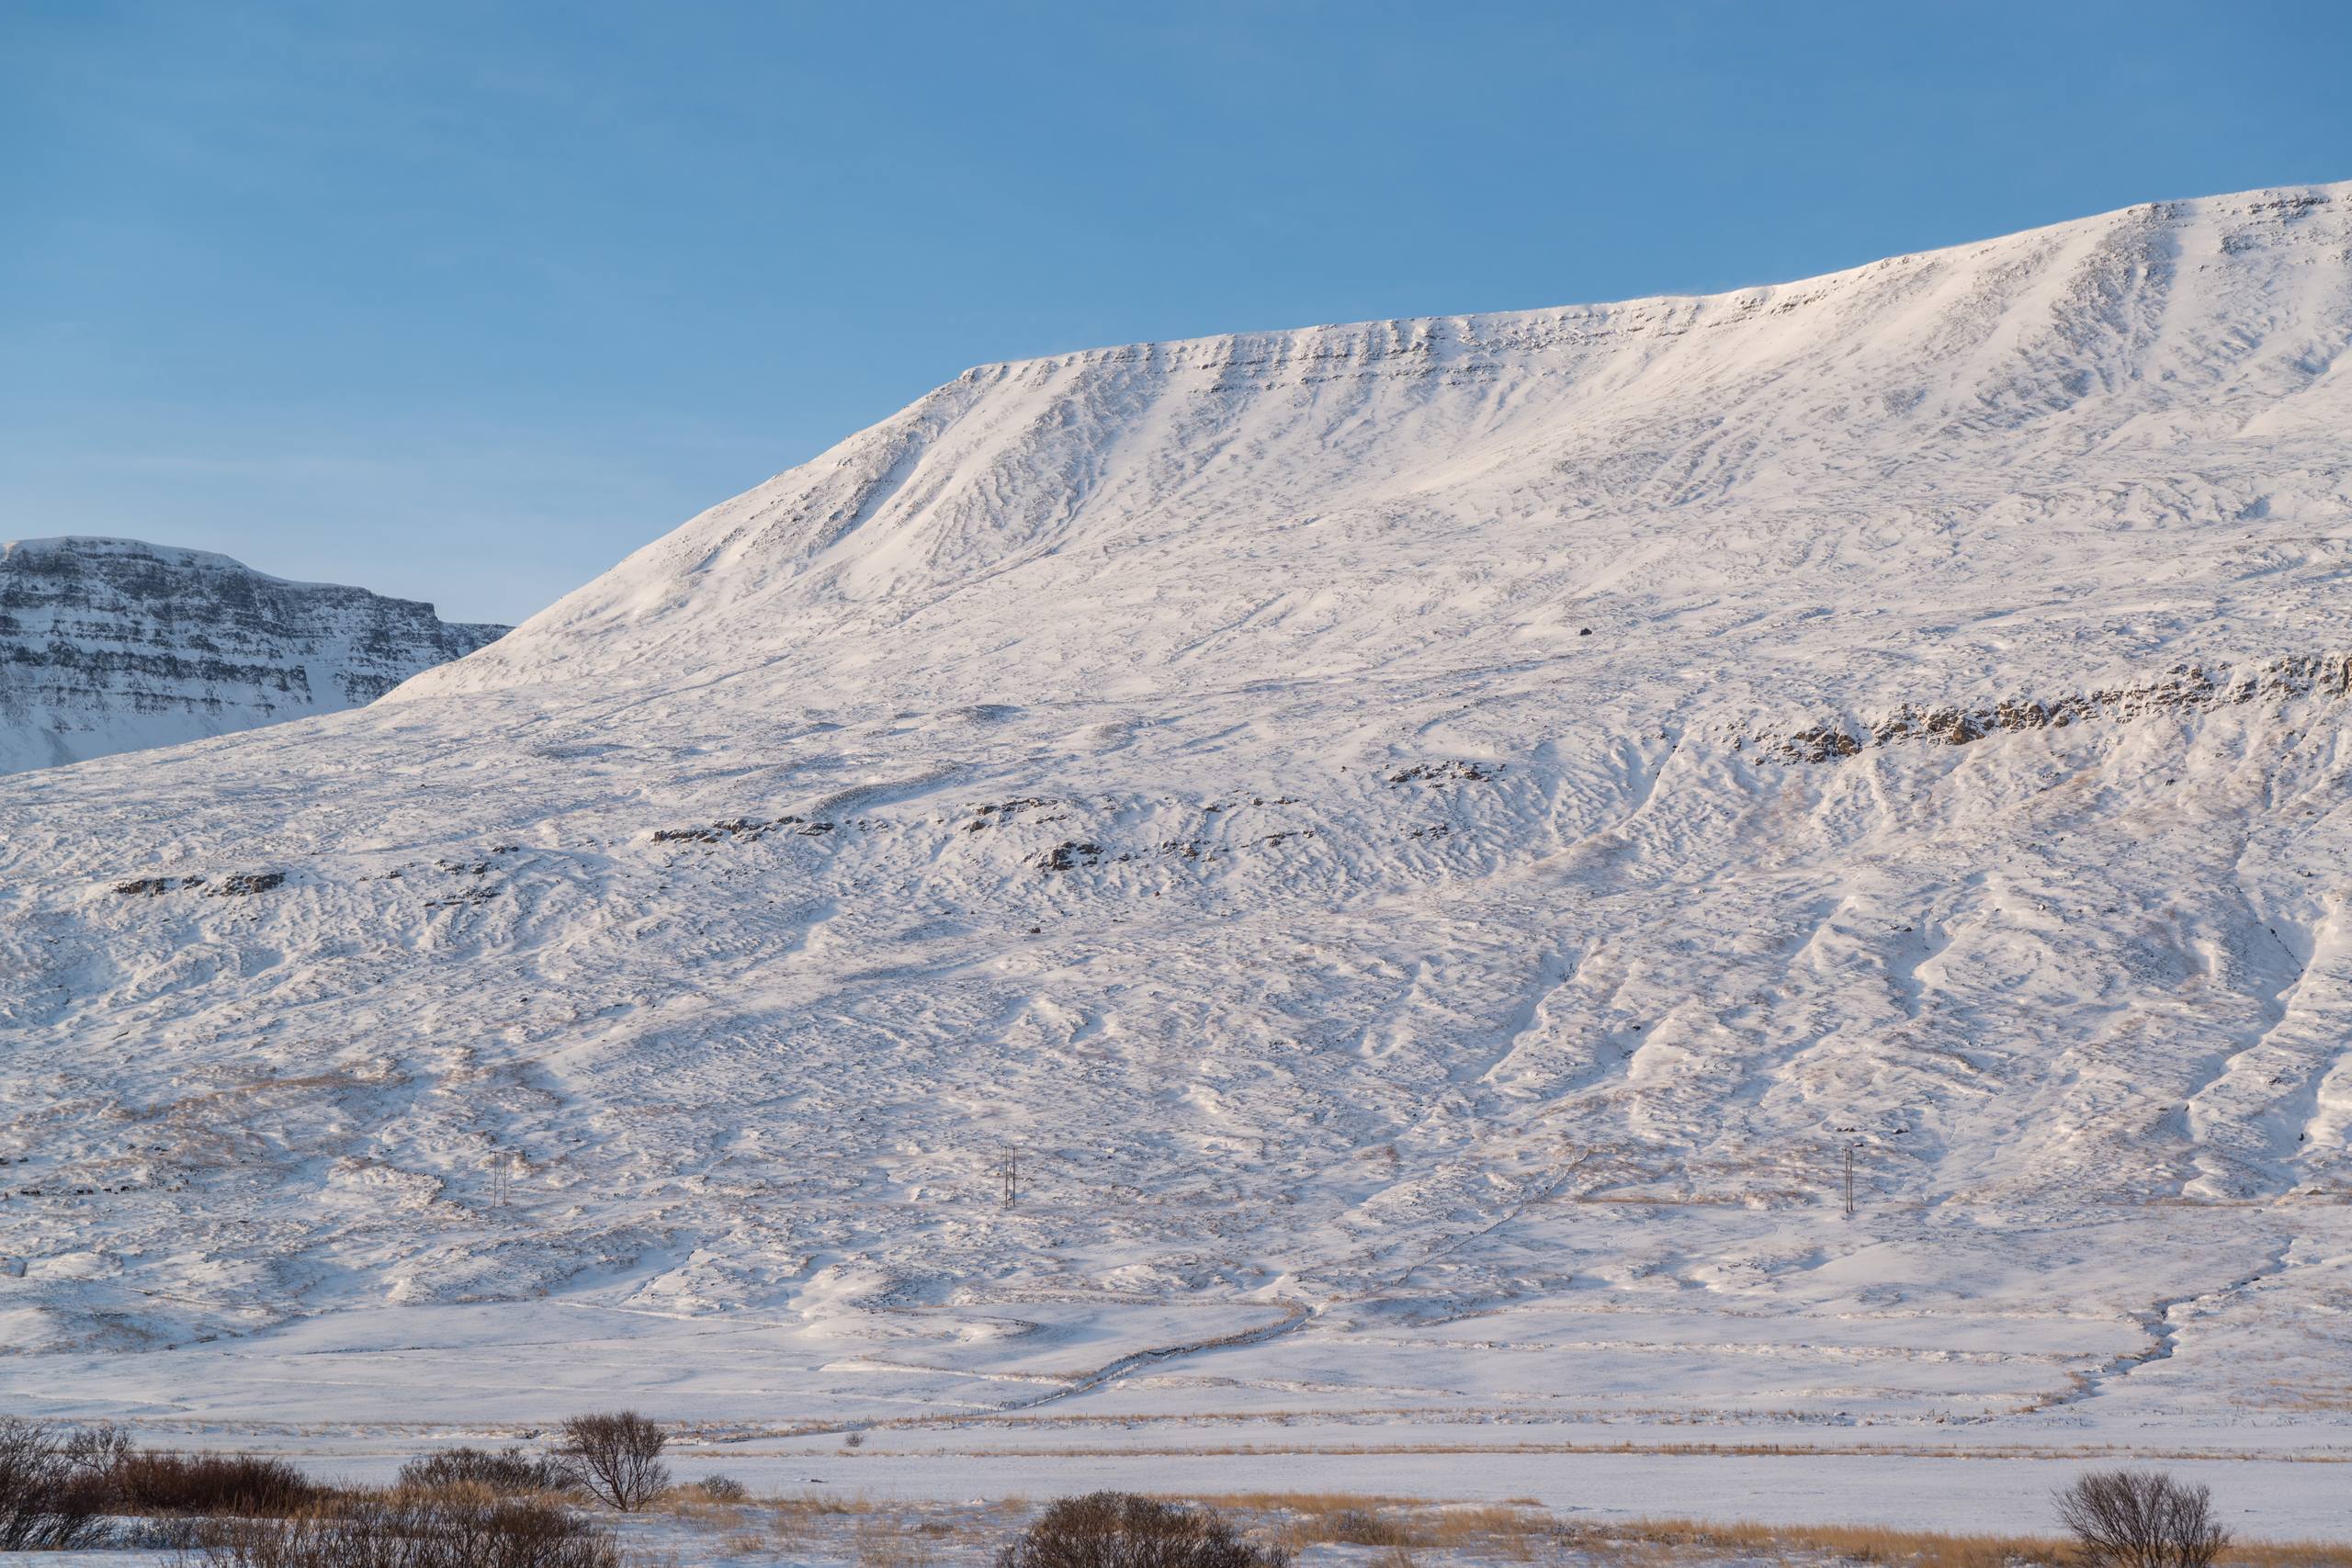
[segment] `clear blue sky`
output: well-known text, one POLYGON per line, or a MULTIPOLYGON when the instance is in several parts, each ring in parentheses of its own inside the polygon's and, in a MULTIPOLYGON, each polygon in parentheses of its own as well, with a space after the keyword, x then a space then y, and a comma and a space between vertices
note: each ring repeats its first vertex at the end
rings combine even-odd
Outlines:
POLYGON ((2352 176, 2352 5, 2268 3, 1477 4, 956 3, 372 4, 0 0, 0 537, 102 532, 226 550, 264 570, 434 600, 451 617, 517 619, 697 511, 813 454, 972 364, 1109 343, 1358 319, 1532 307, 1781 279, 2153 199, 2352 176))

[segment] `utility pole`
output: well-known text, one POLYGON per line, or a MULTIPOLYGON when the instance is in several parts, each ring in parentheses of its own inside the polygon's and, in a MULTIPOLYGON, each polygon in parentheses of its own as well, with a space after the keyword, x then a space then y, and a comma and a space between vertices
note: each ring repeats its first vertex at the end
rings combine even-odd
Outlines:
POLYGON ((1009 1147, 1004 1152, 1001 1165, 1002 1192, 1001 1206, 1009 1210, 1016 1205, 1018 1191, 1018 1156, 1016 1151, 1009 1147))
POLYGON ((1844 1214, 1849 1218, 1856 1213, 1854 1179, 1854 1154, 1852 1145, 1848 1145, 1844 1152, 1844 1214))

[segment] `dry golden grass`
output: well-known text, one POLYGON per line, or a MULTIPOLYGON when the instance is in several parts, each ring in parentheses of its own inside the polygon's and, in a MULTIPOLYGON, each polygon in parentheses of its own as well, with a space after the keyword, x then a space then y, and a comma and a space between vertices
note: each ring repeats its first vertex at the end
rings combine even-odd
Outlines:
POLYGON ((681 1487, 665 1494, 654 1506, 656 1509, 706 1532, 737 1531, 746 1528, 748 1504, 737 1501, 713 1501, 697 1487, 681 1487))
POLYGON ((1353 1546, 1408 1548, 1422 1542, 1421 1533, 1411 1519, 1395 1511, 1339 1509, 1293 1517, 1274 1532, 1280 1544, 1295 1552, 1313 1543, 1327 1542, 1353 1546))
POLYGON ((1541 1546, 1559 1540, 1568 1532, 1547 1512, 1530 1503, 1509 1503, 1486 1506, 1444 1508, 1432 1511, 1424 1529, 1430 1544, 1486 1558, 1522 1562, 1533 1562, 1541 1546))
MULTIPOLYGON (((1767 1560, 1887 1564, 1891 1568, 2072 1568, 2077 1557, 2070 1542, 2049 1536, 1966 1534, 1862 1526, 1774 1526, 1663 1518, 1612 1524, 1562 1521, 1530 1499, 1476 1506, 1442 1506, 1390 1496, 1354 1494, 1242 1493, 1184 1497, 1269 1529, 1277 1543, 1295 1551, 1319 1542, 1385 1547, 1379 1568, 1408 1568, 1415 1550, 1450 1553, 1481 1562, 1552 1561, 1566 1551, 1602 1561, 1670 1562, 1690 1553, 1731 1553, 1767 1560)), ((2222 1554, 2217 1568, 2352 1568, 2352 1543, 2252 1541, 2233 1544, 2222 1554)))
POLYGON ((1192 1503, 1222 1510, 1261 1513, 1283 1511, 1318 1516, 1343 1511, 1376 1511, 1382 1508, 1414 1506, 1418 1499, 1369 1494, 1278 1492, 1248 1492, 1221 1494, 1159 1494, 1163 1501, 1192 1503))
POLYGON ((1560 1539, 1564 1532, 1555 1520, 1530 1499, 1485 1506, 1440 1507, 1413 1500, 1371 1495, 1286 1493, 1247 1493, 1189 1496, 1185 1499, 1244 1519, 1266 1521, 1277 1544, 1295 1552, 1317 1542, 1387 1548, 1383 1563, 1408 1564, 1414 1547, 1472 1552, 1491 1560, 1532 1561, 1539 1541, 1560 1539))
POLYGON ((853 1543, 859 1568, 930 1568, 937 1560, 937 1548, 958 1534, 956 1525, 943 1520, 928 1520, 907 1523, 869 1517, 858 1519, 853 1532, 853 1543))
POLYGON ((729 1544, 727 1549, 737 1555, 756 1548, 787 1551, 806 1544, 811 1538, 841 1521, 862 1520, 885 1509, 862 1494, 829 1495, 809 1489, 797 1493, 752 1499, 740 1506, 741 1522, 724 1528, 731 1529, 730 1542, 751 1542, 751 1546, 729 1544))
POLYGON ((863 1494, 825 1493, 805 1489, 797 1493, 777 1495, 758 1500, 758 1506, 774 1511, 782 1516, 807 1517, 811 1517, 867 1515, 877 1511, 878 1504, 863 1494))
POLYGON ((2345 1568, 2352 1563, 2352 1544, 2310 1540, 2240 1542, 2222 1553, 2221 1564, 2247 1568, 2345 1568))
POLYGON ((2263 1402, 2266 1407, 2313 1411, 2332 1411, 2352 1408, 2352 1385, 2327 1385, 2315 1382, 2306 1386, 2293 1387, 2273 1382, 2266 1385, 2263 1391, 2263 1402))
POLYGON ((1942 1533, 1858 1526, 1777 1527, 1751 1524, 1713 1524, 1678 1519, 1659 1519, 1601 1527, 1584 1527, 1567 1531, 1577 1545, 1590 1548, 1616 1542, 1735 1551, 1744 1555, 1786 1557, 1801 1554, 1847 1562, 1901 1564, 1907 1568, 2002 1568, 2019 1563, 2059 1564, 2070 1561, 2072 1547, 2055 1538, 1942 1533))
MULTIPOLYGON (((1735 1551, 1744 1555, 1779 1557, 1806 1556, 1838 1562, 1893 1564, 1906 1568, 2012 1568, 2020 1564, 2071 1565, 2078 1560, 2074 1544, 2057 1537, 1952 1533, 1862 1526, 1778 1526, 1706 1523, 1681 1519, 1657 1519, 1607 1526, 1556 1525, 1557 1538, 1582 1549, 1600 1552, 1618 1543, 1735 1551)), ((2352 1543, 2255 1541, 2234 1543, 2222 1553, 2216 1568, 2352 1568, 2352 1543)))

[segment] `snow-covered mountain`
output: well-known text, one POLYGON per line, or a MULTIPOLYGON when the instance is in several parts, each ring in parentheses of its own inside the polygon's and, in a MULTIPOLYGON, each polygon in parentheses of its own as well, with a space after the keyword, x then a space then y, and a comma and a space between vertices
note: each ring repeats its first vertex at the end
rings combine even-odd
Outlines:
POLYGON ((0 773, 209 737, 369 703, 424 669, 462 656, 503 634, 503 626, 441 623, 429 604, 381 597, 356 588, 282 581, 219 554, 112 538, 62 537, 0 542, 0 773))
POLYGON ((1268 1443, 1317 1424, 1728 1420, 1983 1427, 2340 1422, 2352 1287, 2352 186, 2168 203, 1736 295, 1147 344, 973 370, 820 457, 695 519, 489 647, 349 714, 0 784, 0 1153, 6 1154, 0 1383, 29 1397, 218 1421, 540 1420, 590 1396, 752 1427, 933 1416, 1163 1425, 1169 1441, 1268 1443))

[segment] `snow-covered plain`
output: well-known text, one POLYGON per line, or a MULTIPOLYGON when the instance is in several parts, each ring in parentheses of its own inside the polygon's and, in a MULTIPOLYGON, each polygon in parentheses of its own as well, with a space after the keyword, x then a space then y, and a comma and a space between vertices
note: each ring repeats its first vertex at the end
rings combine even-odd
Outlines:
POLYGON ((0 781, 1 1405, 300 1445, 513 1430, 623 1400, 718 1439, 1019 1450, 1182 1449, 1254 1472, 1245 1450, 1414 1450, 1425 1495, 1483 1486, 1490 1445, 1760 1441, 2257 1456, 2275 1488, 2325 1487, 2352 1451, 2352 953, 2344 913, 2352 820, 2346 620, 2352 543, 2352 185, 2170 203, 1741 294, 1148 344, 981 369, 649 547, 498 642, 357 712, 0 781))

